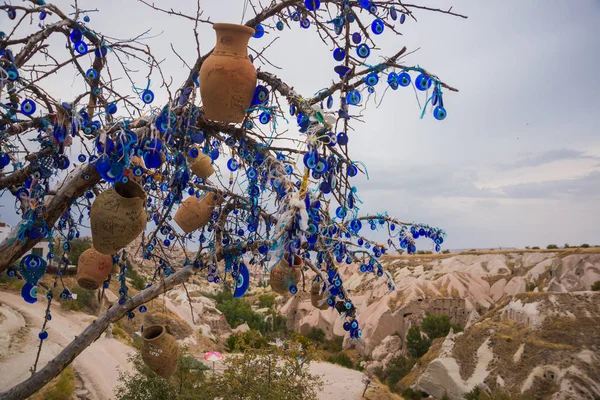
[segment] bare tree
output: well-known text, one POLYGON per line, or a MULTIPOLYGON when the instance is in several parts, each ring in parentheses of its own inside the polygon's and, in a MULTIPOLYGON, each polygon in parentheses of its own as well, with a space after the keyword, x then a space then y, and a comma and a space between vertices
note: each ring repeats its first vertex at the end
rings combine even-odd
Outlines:
MULTIPOLYGON (((185 64, 186 76, 178 86, 162 72, 161 61, 152 51, 150 30, 130 39, 116 39, 94 30, 89 15, 98 10, 82 10, 75 0, 70 14, 43 0, 25 0, 19 5, 0 5, 10 20, 0 38, 0 188, 3 196, 14 195, 21 222, 0 246, 0 271, 23 272, 12 267, 38 241, 59 238, 65 251, 56 261, 54 288, 45 288, 49 307, 56 290, 68 298, 69 292, 60 279, 68 264, 69 243, 88 225, 88 215, 95 197, 118 181, 130 179, 141 171, 141 183, 148 197, 146 209, 150 225, 143 234, 139 252, 157 265, 150 287, 129 297, 125 277, 128 266, 126 253, 114 255, 121 283, 120 298, 41 370, 35 364, 30 378, 1 394, 0 398, 25 398, 36 392, 64 369, 110 325, 157 296, 187 281, 192 275, 205 274, 212 283, 239 276, 241 266, 246 263, 263 272, 289 253, 302 257, 304 268, 321 277, 328 303, 342 314, 352 338, 361 338, 355 310, 336 267, 340 263, 360 263, 360 270, 386 277, 391 291, 395 285, 377 259, 391 249, 416 252, 415 238, 430 238, 438 252, 445 232, 429 225, 404 222, 387 214, 358 216, 356 205, 358 198, 351 178, 365 172, 362 165, 352 160, 347 143, 353 122, 360 121, 378 82, 377 90, 393 90, 412 85, 423 100, 423 115, 429 110, 437 120, 446 118, 442 91, 458 91, 421 67, 403 63, 406 47, 389 56, 375 55, 377 36, 384 31, 400 34, 397 27, 420 12, 436 12, 467 18, 451 9, 437 9, 395 0, 299 0, 245 1, 246 12, 255 14, 244 25, 255 29, 257 39, 265 29, 274 33, 294 25, 315 30, 338 62, 335 81, 314 96, 304 96, 269 70, 277 70, 276 60, 267 58, 272 41, 257 49, 250 45, 250 57, 258 68, 260 102, 248 109, 242 124, 228 124, 205 118, 198 90, 198 73, 211 52, 201 54, 197 27, 214 23, 204 16, 198 0, 194 16, 139 0, 144 5, 191 26, 197 42, 195 62, 189 66, 173 47, 173 55, 185 64), (184 235, 171 218, 186 196, 196 196, 209 191, 225 200, 212 213, 212 221, 196 232, 184 235), (194 143, 213 160, 229 155, 228 171, 218 171, 213 181, 192 176, 187 155, 194 143), (66 102, 46 90, 50 76, 79 81, 84 90, 66 102), (158 146, 163 158, 155 169, 134 160, 158 146), (286 115, 297 120, 299 133, 291 135, 276 124, 286 115), (388 234, 388 243, 379 243, 364 235, 363 225, 388 234), (185 265, 173 265, 168 253, 175 245, 185 250, 185 265), (154 91, 164 93, 169 100, 160 107, 153 105, 154 91), (195 254, 188 252, 189 243, 197 243, 195 254)), ((292 286, 291 293, 306 289, 292 286)))

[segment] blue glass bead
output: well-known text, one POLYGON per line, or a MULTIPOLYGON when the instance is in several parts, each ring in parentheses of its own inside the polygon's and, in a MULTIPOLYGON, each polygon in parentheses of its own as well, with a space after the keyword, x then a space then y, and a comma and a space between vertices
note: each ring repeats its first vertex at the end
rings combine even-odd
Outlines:
POLYGON ((253 36, 255 38, 260 38, 264 36, 265 30, 264 32, 264 28, 262 25, 258 24, 255 28, 255 32, 253 36))
POLYGON ((446 118, 447 114, 447 113, 444 107, 438 106, 434 108, 433 114, 435 119, 438 120, 443 120, 446 118))
POLYGON ((89 23, 90 21, 90 17, 86 15, 85 17, 84 15, 84 19, 83 17, 84 22, 89 23))
POLYGON ((98 72, 92 68, 91 68, 86 71, 86 78, 93 80, 97 78, 98 76, 98 72))
POLYGON ((15 81, 19 78, 19 74, 17 69, 11 66, 11 67, 6 68, 7 74, 8 75, 7 77, 9 81, 15 81))
POLYGON ((340 78, 344 78, 346 75, 350 73, 350 68, 346 66, 342 65, 337 65, 339 66, 334 67, 334 71, 339 74, 340 78))
POLYGON ((196 144, 200 144, 205 140, 205 136, 204 132, 200 131, 195 131, 191 133, 190 137, 193 143, 194 142, 196 144))
POLYGON ((154 94, 151 90, 147 89, 145 90, 144 90, 141 96, 142 101, 146 104, 149 104, 153 102, 154 98, 154 94))
POLYGON ((46 330, 42 330, 38 335, 39 339, 42 340, 46 340, 48 337, 48 332, 46 330))
POLYGON ((398 75, 398 81, 400 86, 405 87, 411 84, 411 79, 410 75, 406 72, 403 72, 398 75))
POLYGON ((267 88, 261 85, 258 85, 255 90, 255 91, 252 102, 253 105, 266 105, 268 102, 269 92, 267 88))
POLYGON ((107 106, 106 111, 109 114, 115 114, 117 111, 117 105, 114 103, 112 103, 107 106))
POLYGON ((198 157, 199 155, 199 151, 197 147, 191 147, 188 153, 190 158, 194 159, 198 157))
POLYGON ((406 18, 406 14, 402 13, 402 15, 400 17, 400 24, 403 24, 405 22, 406 18))
POLYGON ((69 37, 72 43, 77 43, 83 40, 83 34, 81 30, 77 29, 73 29, 70 33, 69 37))
POLYGON ((357 90, 353 90, 347 93, 346 99, 349 105, 358 105, 360 102, 362 98, 361 94, 357 90))
POLYGON ((352 34, 352 41, 354 44, 358 44, 362 41, 362 37, 361 37, 360 33, 356 32, 352 34))
POLYGON ((36 105, 32 100, 28 99, 25 99, 21 104, 21 111, 23 114, 28 116, 33 114, 36 110, 36 105))
POLYGON ((290 293, 292 294, 296 294, 298 292, 298 288, 294 285, 291 285, 289 288, 290 293))
POLYGON ((268 112, 262 112, 259 117, 259 122, 262 124, 267 124, 270 122, 271 118, 271 114, 268 112))
POLYGON ((310 24, 310 20, 306 17, 302 19, 300 23, 300 26, 305 29, 309 28, 311 23, 310 24))
POLYGON ((109 49, 105 46, 101 46, 100 48, 96 48, 94 51, 95 57, 99 58, 103 58, 106 57, 108 50, 109 49))
POLYGON ((39 19, 44 21, 47 16, 47 12, 45 11, 41 11, 39 15, 39 19))
POLYGON ((422 73, 416 78, 415 82, 415 86, 418 90, 423 91, 424 91, 431 87, 432 83, 432 80, 426 75, 422 73))
POLYGON ((397 18, 397 12, 393 5, 391 6, 389 10, 389 14, 392 20, 396 20, 397 18))
POLYGON ((219 149, 217 148, 213 148, 215 149, 212 149, 209 155, 211 159, 213 161, 219 158, 220 154, 219 149))
POLYGON ((365 80, 365 82, 368 86, 372 86, 376 85, 379 81, 379 78, 377 74, 378 73, 372 72, 368 74, 365 80))
POLYGON ((396 90, 397 89, 399 85, 398 80, 398 76, 395 72, 391 72, 388 76, 387 82, 390 87, 394 90, 396 90))
POLYGON ((227 165, 228 169, 233 172, 238 170, 239 166, 239 164, 236 159, 232 158, 228 160, 227 165))
POLYGON ((335 60, 340 62, 345 59, 345 54, 346 56, 344 49, 340 48, 336 48, 333 53, 333 57, 335 60))
POLYGON ((358 168, 354 165, 349 165, 347 168, 347 172, 348 176, 352 177, 356 176, 358 172, 358 168))
POLYGON ((384 24, 382 20, 381 19, 377 19, 372 22, 371 27, 372 32, 377 35, 381 34, 384 30, 384 24))
POLYGON ((87 54, 88 50, 88 47, 86 43, 82 41, 78 41, 80 42, 75 43, 74 48, 77 53, 81 55, 83 55, 87 54))
POLYGON ((305 0, 305 5, 308 10, 313 11, 314 11, 320 8, 320 0, 305 0))
POLYGON ((340 132, 337 136, 337 143, 341 145, 347 145, 348 141, 348 137, 346 133, 344 132, 340 132))
POLYGON ((361 58, 367 58, 370 54, 370 49, 367 44, 362 44, 358 46, 356 50, 357 55, 361 58))
POLYGON ((284 28, 284 23, 282 21, 278 21, 276 24, 276 28, 280 31, 282 31, 284 28))
POLYGON ((332 109, 331 108, 333 105, 333 97, 331 96, 329 96, 327 100, 327 101, 326 105, 328 109, 332 109))

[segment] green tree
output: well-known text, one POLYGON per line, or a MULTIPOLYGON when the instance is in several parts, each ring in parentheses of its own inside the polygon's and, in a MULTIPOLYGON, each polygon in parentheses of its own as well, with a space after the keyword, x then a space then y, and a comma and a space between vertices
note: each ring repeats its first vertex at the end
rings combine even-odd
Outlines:
POLYGON ((270 308, 274 305, 275 299, 275 295, 263 294, 258 297, 258 304, 259 308, 270 308))
POLYGON ((461 331, 463 329, 461 327, 455 324, 452 324, 450 318, 445 315, 437 316, 428 314, 425 318, 422 323, 421 328, 427 335, 430 340, 434 340, 434 339, 447 336, 451 328, 453 328, 455 332, 461 331))
POLYGON ((409 355, 415 358, 419 358, 426 354, 429 348, 431 343, 429 339, 422 337, 420 330, 418 326, 411 326, 407 333, 406 340, 406 344, 409 355))
POLYGON ((564 248, 570 248, 570 245, 567 243, 565 243, 564 246, 564 248))
POLYGON ((409 373, 417 361, 413 358, 400 355, 392 359, 387 366, 385 370, 383 370, 383 375, 385 383, 393 390, 395 390, 397 383, 409 373))
POLYGON ((547 249, 558 249, 558 246, 555 244, 549 244, 548 246, 547 244, 547 249))
POLYGON ((579 247, 584 248, 590 248, 590 245, 586 243, 583 244, 579 247))
MULTIPOLYGON (((77 265, 79 258, 81 254, 92 246, 92 242, 91 237, 79 237, 81 238, 76 238, 70 241, 70 250, 67 256, 68 260, 71 265, 77 265)), ((56 240, 54 242, 54 254, 56 259, 58 259, 64 255, 65 251, 63 247, 62 241, 56 240)))
POLYGON ((599 280, 597 281, 596 281, 592 284, 591 289, 593 291, 600 291, 600 280, 599 280))
POLYGON ((256 313, 248 302, 242 299, 232 299, 228 300, 222 300, 221 302, 217 302, 216 308, 223 313, 229 325, 234 328, 246 322, 250 328, 265 333, 267 328, 263 315, 256 313))

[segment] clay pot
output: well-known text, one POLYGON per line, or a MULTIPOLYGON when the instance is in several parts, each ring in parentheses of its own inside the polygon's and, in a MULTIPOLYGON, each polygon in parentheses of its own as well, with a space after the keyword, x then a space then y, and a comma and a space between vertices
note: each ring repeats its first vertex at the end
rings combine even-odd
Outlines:
POLYGON ((116 253, 130 243, 145 229, 147 217, 145 210, 146 194, 140 185, 130 179, 127 183, 118 182, 114 186, 97 196, 91 208, 90 215, 90 221, 93 241, 95 249, 102 254, 111 255, 116 253))
POLYGON ((286 259, 290 256, 286 253, 281 260, 270 272, 270 283, 272 290, 280 294, 287 294, 291 292, 289 290, 292 285, 297 285, 300 280, 301 276, 300 268, 303 264, 302 258, 294 254, 294 265, 291 267, 286 259))
POLYGON ((200 154, 194 159, 189 157, 189 152, 188 155, 188 159, 190 160, 192 172, 197 176, 201 178, 206 179, 212 175, 215 171, 211 164, 211 158, 207 155, 202 153, 202 152, 198 146, 192 146, 198 148, 200 154))
POLYGON ((188 197, 179 207, 174 217, 175 221, 183 231, 187 234, 200 228, 210 221, 215 207, 223 201, 223 197, 211 192, 207 192, 199 198, 192 196, 188 197))
POLYGON ((170 334, 167 327, 163 325, 152 325, 145 328, 142 335, 144 343, 142 349, 142 357, 145 364, 154 372, 158 375, 164 377, 168 377, 174 374, 177 368, 177 364, 179 347, 175 337, 170 334))
POLYGON ((246 110, 251 104, 257 82, 257 75, 256 70, 248 56, 247 48, 249 39, 254 35, 254 29, 241 25, 216 23, 212 26, 216 32, 217 39, 215 47, 210 56, 203 62, 199 76, 201 97, 205 116, 211 120, 230 123, 239 123, 243 121, 246 114, 246 110))
POLYGON ((111 256, 100 253, 93 247, 92 247, 82 252, 79 258, 77 266, 77 282, 79 286, 85 289, 92 290, 98 289, 107 278, 112 271, 113 267, 113 261, 111 256))
POLYGON ((320 302, 328 297, 326 292, 320 293, 323 286, 323 282, 318 282, 314 281, 311 287, 311 304, 316 308, 322 310, 326 310, 330 307, 325 299, 323 304, 319 305, 320 302))

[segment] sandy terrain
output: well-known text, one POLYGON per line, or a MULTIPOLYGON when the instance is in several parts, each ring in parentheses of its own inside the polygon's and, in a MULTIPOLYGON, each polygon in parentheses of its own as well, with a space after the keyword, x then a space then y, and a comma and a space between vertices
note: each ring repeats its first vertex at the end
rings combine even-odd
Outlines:
MULTIPOLYGON (((41 328, 46 305, 46 301, 39 301, 34 304, 28 304, 17 294, 0 291, 1 312, 6 319, 1 319, 0 328, 0 391, 6 390, 30 376, 29 370, 34 363, 39 341, 37 336, 41 328)), ((127 356, 133 349, 114 339, 105 339, 104 335, 74 360, 73 367, 81 376, 92 399, 108 399, 112 397, 113 390, 117 383, 118 374, 117 367, 128 370, 127 356)), ((38 367, 40 369, 89 324, 93 317, 82 313, 63 312, 58 304, 52 305, 52 319, 47 326, 49 336, 43 346, 38 367)))
MULTIPOLYGON (((42 326, 46 303, 42 301, 32 304, 25 303, 19 295, 0 291, 0 372, 0 393, 31 376, 29 370, 33 364, 39 341, 37 336, 42 326)), ((103 334, 99 339, 74 360, 73 367, 80 375, 89 391, 91 399, 110 399, 117 384, 118 373, 117 368, 130 370, 126 355, 134 350, 115 339, 106 339, 103 334)), ((93 317, 83 313, 62 311, 59 305, 52 305, 52 319, 47 326, 49 336, 42 349, 38 370, 42 367, 87 326, 93 317)), ((362 381, 363 376, 361 372, 326 363, 314 363, 309 367, 312 373, 321 375, 325 386, 317 398, 323 400, 344 400, 359 399, 364 388, 362 381)), ((219 362, 215 367, 216 371, 223 370, 223 365, 219 362)), ((211 368, 212 363, 207 363, 211 368)))

